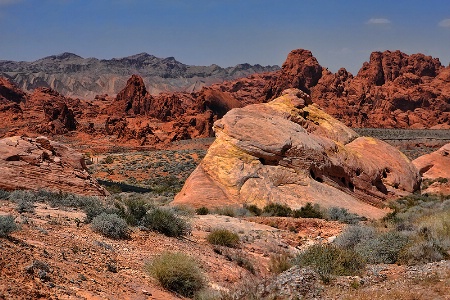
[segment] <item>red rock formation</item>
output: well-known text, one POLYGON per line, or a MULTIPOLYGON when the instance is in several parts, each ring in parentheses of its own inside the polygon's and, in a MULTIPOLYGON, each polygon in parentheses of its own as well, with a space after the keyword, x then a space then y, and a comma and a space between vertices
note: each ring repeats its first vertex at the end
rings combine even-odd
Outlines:
POLYGON ((450 143, 445 145, 436 151, 419 157, 412 162, 414 164, 421 174, 426 183, 430 183, 422 191, 422 193, 428 192, 429 193, 449 195, 450 193, 450 143))
POLYGON ((40 123, 35 126, 37 132, 42 133, 63 134, 77 129, 77 122, 75 118, 73 110, 69 108, 67 104, 69 100, 55 91, 49 88, 37 88, 30 96, 25 106, 25 109, 28 117, 40 120, 40 123))
POLYGON ((308 95, 297 89, 283 91, 282 96, 268 103, 249 105, 245 107, 231 110, 221 119, 214 123, 216 138, 202 162, 187 180, 184 188, 175 198, 173 204, 186 204, 196 206, 217 207, 231 205, 254 204, 262 207, 271 202, 283 203, 297 209, 308 202, 317 203, 326 207, 337 206, 346 208, 353 212, 377 219, 383 215, 383 211, 367 204, 379 206, 383 200, 413 192, 419 188, 420 178, 417 170, 405 156, 398 150, 384 142, 371 138, 360 137, 352 130, 319 109, 312 103, 308 95))
POLYGON ((119 111, 117 112, 124 112, 125 114, 144 115, 148 113, 150 109, 150 104, 152 97, 147 91, 143 79, 137 75, 133 75, 127 82, 126 87, 117 94, 116 101, 114 105, 119 111))
POLYGON ((5 190, 26 189, 36 190, 43 189, 79 194, 103 196, 109 194, 89 174, 86 169, 82 155, 67 147, 59 143, 49 140, 45 137, 39 137, 35 139, 16 136, 14 137, 0 139, 0 188, 5 190))
POLYGON ((6 118, 7 119, 17 119, 21 115, 22 111, 20 104, 26 101, 26 94, 18 88, 12 83, 8 80, 6 78, 0 77, 0 112, 6 112, 7 116, 3 116, 4 122, 6 118))
POLYGON ((279 77, 274 81, 269 84, 267 91, 267 98, 273 98, 279 96, 284 89, 291 88, 297 88, 305 92, 309 92, 311 87, 315 86, 318 82, 322 75, 322 68, 316 59, 309 50, 298 49, 290 52, 282 67, 279 77))
POLYGON ((18 88, 6 78, 0 77, 0 103, 13 102, 19 104, 26 101, 26 94, 18 88))

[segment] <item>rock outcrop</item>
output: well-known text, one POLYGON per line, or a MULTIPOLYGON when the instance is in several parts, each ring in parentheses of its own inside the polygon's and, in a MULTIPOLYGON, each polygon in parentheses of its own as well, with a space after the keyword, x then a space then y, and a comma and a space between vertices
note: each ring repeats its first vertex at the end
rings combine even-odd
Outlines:
POLYGON ((311 90, 311 95, 315 102, 328 113, 341 120, 348 126, 355 127, 400 128, 450 128, 450 67, 443 67, 438 59, 420 54, 408 55, 399 51, 387 51, 383 52, 373 52, 370 57, 370 61, 366 62, 355 77, 342 68, 335 75, 328 71, 324 71, 320 80, 311 90))
POLYGON ((416 167, 419 171, 427 185, 425 189, 421 192, 426 192, 438 194, 443 194, 450 195, 450 143, 445 145, 436 151, 419 157, 412 162, 416 167))
POLYGON ((217 207, 231 205, 254 204, 261 207, 271 202, 283 203, 297 209, 308 202, 317 203, 325 207, 337 206, 346 208, 353 212, 370 217, 379 218, 385 213, 381 208, 385 199, 413 192, 419 188, 420 176, 416 169, 402 153, 393 147, 383 142, 372 138, 360 137, 354 131, 313 105, 308 95, 297 89, 283 91, 283 95, 268 103, 249 105, 243 108, 232 109, 221 119, 214 123, 216 139, 209 149, 204 159, 188 179, 182 190, 175 198, 173 204, 186 204, 197 206, 217 207))
POLYGON ((68 99, 61 95, 57 92, 49 88, 37 88, 30 96, 25 105, 25 109, 30 118, 42 121, 36 125, 36 132, 40 133, 63 134, 77 129, 77 122, 73 110, 67 106, 68 99))
POLYGON ((78 194, 103 196, 109 194, 89 174, 86 169, 82 155, 67 147, 59 143, 49 140, 45 137, 31 138, 16 136, 7 138, 0 139, 0 189, 8 190, 25 189, 29 189, 34 190, 43 189, 73 193, 78 194))

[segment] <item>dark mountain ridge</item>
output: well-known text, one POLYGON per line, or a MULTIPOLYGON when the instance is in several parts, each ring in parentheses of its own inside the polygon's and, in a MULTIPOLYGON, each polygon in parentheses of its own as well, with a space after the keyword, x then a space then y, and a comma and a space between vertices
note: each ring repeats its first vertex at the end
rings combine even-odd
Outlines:
POLYGON ((39 87, 49 87, 67 96, 86 98, 92 98, 97 94, 116 95, 124 85, 129 77, 134 74, 140 75, 144 80, 151 94, 157 94, 161 92, 176 91, 194 92, 200 90, 203 86, 247 76, 256 73, 260 73, 279 70, 279 66, 267 66, 244 64, 223 68, 217 65, 203 66, 186 65, 178 61, 173 57, 161 58, 145 53, 141 53, 127 57, 110 59, 84 58, 75 54, 66 52, 61 54, 48 56, 32 62, 19 61, 21 62, 0 60, 0 76, 5 77, 13 81, 22 89, 29 92, 39 87))

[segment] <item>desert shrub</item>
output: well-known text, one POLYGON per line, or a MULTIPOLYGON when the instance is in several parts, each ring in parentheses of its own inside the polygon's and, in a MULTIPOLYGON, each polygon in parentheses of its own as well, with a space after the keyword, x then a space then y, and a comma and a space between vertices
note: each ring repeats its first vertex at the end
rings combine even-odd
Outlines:
POLYGON ((292 267, 292 265, 291 256, 287 253, 282 253, 280 254, 273 254, 270 256, 269 267, 270 272, 274 273, 275 274, 279 274, 287 270, 292 267))
POLYGON ((342 248, 349 249, 353 249, 358 244, 364 241, 374 238, 375 234, 375 230, 373 227, 365 226, 353 225, 346 228, 341 234, 337 236, 334 242, 337 246, 342 248))
POLYGON ((36 201, 46 203, 53 207, 70 207, 83 208, 89 205, 93 202, 99 202, 100 200, 99 198, 90 196, 85 196, 77 195, 60 191, 58 192, 49 191, 41 189, 35 193, 36 201))
POLYGON ((344 208, 332 207, 330 208, 329 208, 327 212, 328 216, 328 219, 331 220, 337 221, 348 224, 356 224, 360 221, 366 220, 366 218, 358 215, 357 214, 348 212, 348 210, 344 208))
POLYGON ((208 242, 214 245, 224 246, 233 248, 237 246, 240 240, 238 234, 226 229, 214 229, 208 234, 207 239, 208 242))
POLYGON ((115 208, 117 208, 117 214, 126 221, 129 225, 134 226, 138 225, 143 218, 146 214, 150 206, 147 202, 142 199, 129 198, 124 200, 121 202, 115 202, 115 208))
POLYGON ((16 209, 19 213, 28 212, 34 212, 35 208, 34 203, 37 199, 35 193, 30 191, 22 190, 16 190, 12 192, 11 192, 8 198, 12 202, 16 203, 16 209))
POLYGON ((12 215, 0 215, 0 237, 7 237, 8 235, 14 231, 18 230, 18 226, 16 224, 12 215))
POLYGON ((379 235, 374 238, 363 241, 355 246, 355 250, 369 263, 385 263, 389 264, 396 263, 399 257, 400 251, 405 247, 408 242, 408 237, 402 233, 394 231, 390 231, 379 235))
POLYGON ((0 189, 0 199, 4 199, 4 200, 8 199, 8 198, 10 194, 10 192, 3 190, 0 189))
POLYGON ((236 216, 236 212, 234 207, 226 206, 218 208, 217 207, 214 211, 215 214, 228 216, 230 217, 234 217, 236 216))
POLYGON ((295 263, 301 266, 309 266, 318 272, 324 282, 329 282, 332 275, 347 276, 356 275, 360 274, 365 267, 364 259, 356 252, 352 250, 343 249, 331 244, 325 244, 323 245, 314 245, 308 248, 297 256, 295 259, 295 263))
POLYGON ((104 159, 99 162, 102 164, 112 164, 114 161, 114 157, 113 157, 109 155, 108 156, 104 158, 104 159))
POLYGON ((129 229, 126 222, 121 218, 115 214, 111 214, 101 213, 101 214, 93 218, 91 226, 92 226, 93 230, 107 237, 114 239, 125 239, 129 237, 129 229))
POLYGON ((411 236, 410 241, 403 250, 400 256, 400 260, 408 264, 425 263, 449 258, 450 244, 450 209, 425 217, 417 224, 417 228, 411 236))
POLYGON ((222 300, 221 294, 219 291, 211 289, 203 289, 197 292, 196 292, 193 299, 196 300, 222 300))
POLYGON ((199 215, 207 215, 209 213, 209 209, 208 208, 203 206, 204 207, 201 207, 197 209, 196 210, 196 214, 199 215))
POLYGON ((189 234, 191 230, 190 226, 187 221, 177 215, 169 209, 167 209, 156 207, 157 208, 150 209, 142 219, 140 225, 150 230, 158 232, 170 237, 177 237, 184 236, 189 234))
POLYGON ((270 203, 263 208, 263 213, 269 215, 269 216, 280 217, 287 217, 291 216, 292 212, 292 209, 288 206, 284 204, 276 203, 270 203))
POLYGON ((322 213, 318 204, 312 205, 309 201, 305 206, 293 211, 293 217, 296 218, 323 218, 323 213, 322 213))
POLYGON ((260 216, 262 212, 262 209, 261 209, 257 206, 253 204, 249 205, 244 204, 244 208, 248 210, 251 213, 256 216, 260 216))
POLYGON ((102 202, 98 201, 92 201, 94 202, 89 202, 82 208, 86 215, 85 222, 86 223, 91 223, 94 218, 102 214, 114 214, 118 215, 118 211, 116 208, 109 206, 103 204, 102 202))
POLYGON ((169 290, 180 294, 186 297, 191 297, 204 286, 204 278, 196 261, 189 256, 183 253, 174 253, 166 252, 153 259, 154 260, 145 266, 150 275, 157 279, 161 286, 169 290))

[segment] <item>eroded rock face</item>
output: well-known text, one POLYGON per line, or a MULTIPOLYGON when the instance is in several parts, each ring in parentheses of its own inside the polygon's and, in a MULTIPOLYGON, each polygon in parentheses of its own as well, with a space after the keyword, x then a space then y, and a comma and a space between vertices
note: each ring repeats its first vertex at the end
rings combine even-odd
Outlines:
POLYGON ((4 102, 13 102, 17 104, 19 104, 26 101, 26 94, 10 81, 5 78, 1 77, 0 78, 0 104, 4 102))
POLYGON ((150 104, 152 97, 147 91, 143 80, 140 76, 136 75, 132 75, 128 81, 124 89, 123 89, 117 94, 115 106, 118 108, 119 112, 122 112, 126 114, 144 115, 148 113, 150 109, 150 104))
POLYGON ((441 193, 446 195, 450 194, 450 143, 445 145, 436 151, 432 153, 421 156, 416 159, 412 162, 416 167, 419 171, 424 179, 430 183, 428 187, 421 192, 426 192, 439 194, 441 193))
POLYGON ((95 195, 102 196, 108 194, 89 174, 86 169, 82 155, 67 147, 59 143, 49 140, 45 137, 30 138, 15 136, 7 138, 0 139, 0 188, 5 190, 28 189, 34 190, 43 189, 88 195, 95 195))
POLYGON ((311 89, 311 95, 316 103, 328 113, 341 120, 347 125, 353 127, 408 128, 450 128, 450 88, 448 75, 450 71, 450 67, 444 68, 438 59, 420 54, 408 55, 399 51, 372 52, 369 62, 365 62, 355 78, 343 68, 335 74, 325 71, 317 85, 311 89))
POLYGON ((25 110, 30 117, 39 120, 43 120, 36 127, 36 131, 42 134, 46 133, 57 134, 63 134, 77 129, 77 122, 73 110, 68 107, 67 103, 69 100, 55 91, 49 88, 37 88, 30 96, 25 105, 25 110))
POLYGON ((346 208, 353 212, 370 217, 380 217, 385 213, 380 208, 384 199, 413 192, 419 188, 420 176, 416 169, 401 152, 384 142, 371 138, 360 137, 353 131, 312 104, 308 95, 298 89, 291 89, 283 92, 282 96, 268 103, 251 105, 229 111, 224 117, 214 123, 216 138, 202 162, 189 178, 182 190, 176 197, 173 203, 197 206, 217 207, 229 205, 255 204, 261 208, 271 202, 284 203, 293 208, 299 208, 308 202, 317 203, 325 207, 337 206, 346 208))

